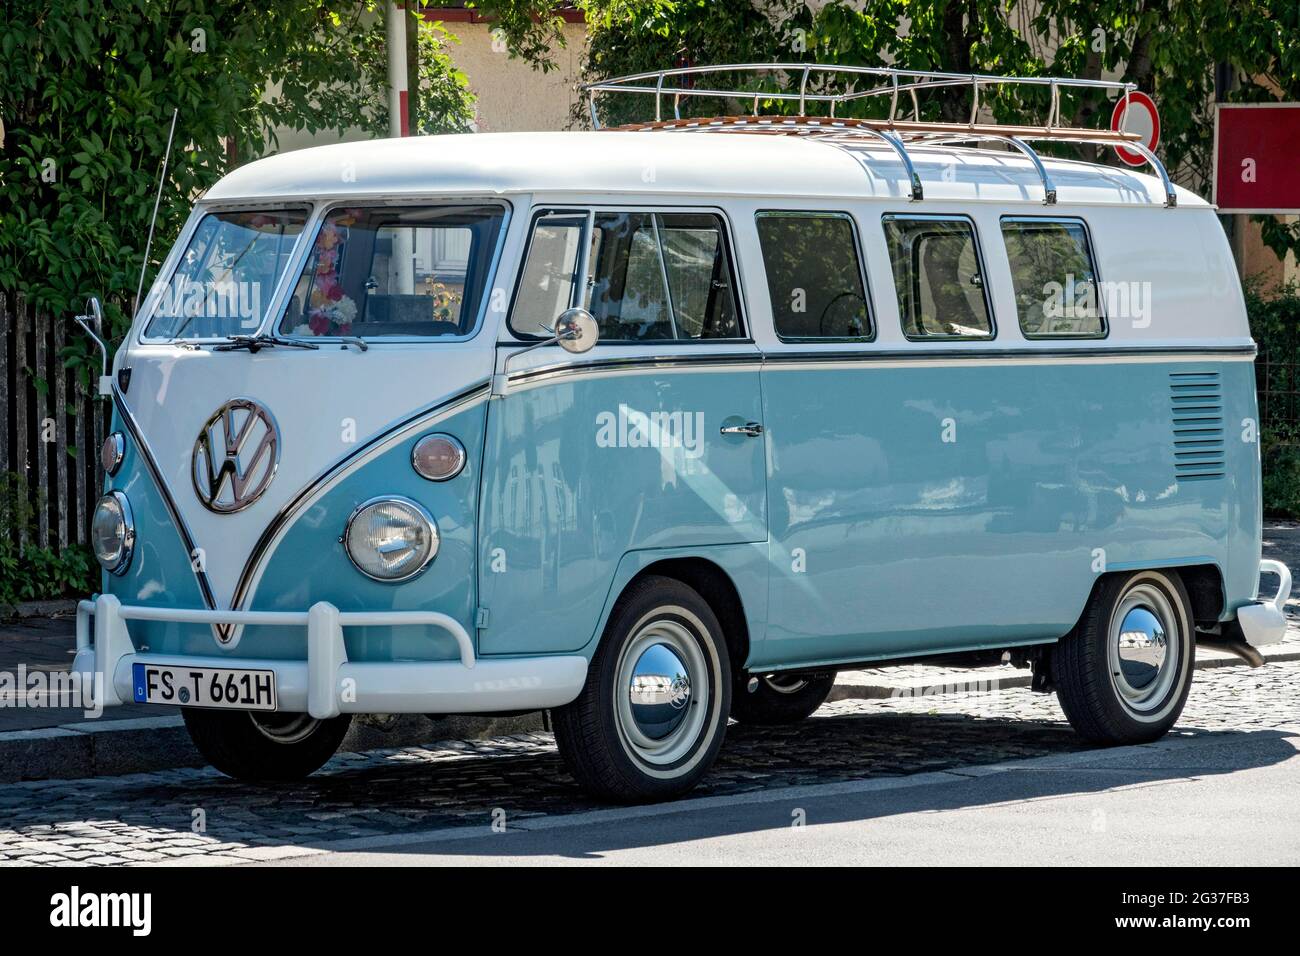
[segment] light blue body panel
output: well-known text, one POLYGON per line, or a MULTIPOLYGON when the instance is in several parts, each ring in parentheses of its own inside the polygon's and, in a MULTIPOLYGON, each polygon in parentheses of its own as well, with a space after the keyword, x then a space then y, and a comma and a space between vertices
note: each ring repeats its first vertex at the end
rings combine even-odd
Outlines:
MULTIPOLYGON (((294 610, 324 599, 344 611, 429 610, 454 616, 472 635, 475 605, 474 539, 486 404, 481 402, 395 445, 348 475, 302 515, 273 554, 250 605, 254 610, 294 610), (349 516, 362 502, 380 495, 399 495, 421 503, 437 521, 440 543, 437 557, 425 571, 406 583, 378 582, 359 573, 347 556, 340 538, 349 516), (411 466, 412 448, 420 437, 435 432, 453 435, 464 445, 468 456, 463 472, 446 482, 433 482, 420 477, 411 466)), ((344 635, 349 661, 454 660, 459 656, 454 639, 439 627, 345 627, 344 635)), ((262 649, 287 640, 280 632, 289 631, 298 651, 282 647, 264 656, 305 657, 305 630, 248 627, 241 642, 262 657, 262 649)))
POLYGON ((752 664, 775 667, 1053 641, 1074 626, 1102 566, 1107 570, 1214 563, 1224 572, 1229 611, 1252 598, 1259 551, 1257 444, 1242 440, 1242 420, 1255 418, 1252 365, 1243 362, 1045 363, 1028 360, 991 365, 972 359, 935 366, 871 361, 825 368, 771 365, 763 372, 764 414, 770 444, 769 507, 772 559, 768 632, 752 664), (1208 445, 1175 445, 1172 374, 1219 373, 1222 411, 1206 417, 1208 445), (1226 458, 1213 478, 1178 478, 1176 466, 1188 448, 1222 448, 1226 458))
MULTIPOLYGON (((590 654, 620 591, 654 561, 695 556, 719 565, 740 593, 750 633, 749 667, 774 669, 1053 641, 1074 626, 1099 569, 1215 565, 1223 574, 1227 616, 1256 595, 1260 507, 1257 443, 1244 440, 1242 423, 1256 418, 1252 365, 1245 362, 948 362, 932 365, 863 358, 824 366, 753 356, 663 368, 611 368, 576 359, 559 372, 468 408, 428 429, 455 434, 469 452, 466 470, 445 484, 424 481, 409 466, 414 435, 361 464, 305 510, 275 549, 248 606, 258 610, 301 610, 322 599, 344 610, 436 610, 451 614, 472 632, 480 655, 590 654), (423 503, 438 520, 442 546, 430 569, 405 584, 379 583, 356 572, 338 538, 357 504, 380 494, 401 494, 423 503), (1179 477, 1173 384, 1189 373, 1217 377, 1222 410, 1209 425, 1223 455, 1218 477, 1179 477), (722 424, 763 421, 763 438, 720 435, 722 424), (487 626, 475 631, 476 608, 488 608, 487 626), (677 424, 654 413, 689 415, 677 424)), ((125 577, 105 576, 105 588, 130 604, 201 608, 205 602, 183 540, 129 433, 122 470, 109 484, 128 492, 138 527, 137 552, 125 577)), ((235 648, 219 649, 208 627, 137 621, 131 636, 155 653, 299 659, 305 656, 305 630, 249 625, 235 648)), ((346 628, 347 656, 356 661, 455 659, 455 641, 433 627, 346 628)))
POLYGON ((761 420, 759 371, 752 355, 750 368, 691 367, 575 375, 548 380, 495 397, 490 404, 479 559, 481 601, 489 611, 489 626, 480 635, 480 652, 490 655, 589 650, 618 577, 616 572, 627 553, 682 548, 706 558, 727 545, 767 540, 763 440, 739 435, 720 435, 722 424, 761 420), (671 430, 650 428, 656 439, 637 426, 641 413, 653 421, 656 413, 678 413, 683 441, 674 444, 671 430))
MULTIPOLYGON (((191 562, 190 552, 140 449, 129 430, 123 428, 119 415, 115 411, 111 427, 124 433, 124 455, 116 476, 105 480, 105 490, 122 490, 130 501, 136 528, 135 555, 123 576, 101 572, 101 591, 115 595, 125 604, 165 608, 204 608, 205 600, 191 562)), ((167 622, 140 621, 133 624, 130 633, 137 650, 166 648, 179 653, 207 654, 212 652, 214 645, 210 629, 167 622)))
MULTIPOLYGON (((364 463, 342 479, 298 518, 271 555, 248 610, 303 611, 317 601, 328 601, 342 611, 427 610, 451 614, 473 634, 475 595, 474 540, 486 405, 484 401, 419 432, 364 463), (403 495, 424 505, 436 517, 440 538, 439 555, 426 571, 406 583, 377 582, 359 573, 344 553, 340 537, 353 510, 365 500, 383 494, 403 495), (422 479, 411 467, 412 446, 422 435, 433 432, 453 434, 467 448, 467 465, 458 476, 442 483, 422 479)), ((135 485, 154 487, 148 475, 129 457, 114 485, 122 488, 121 475, 133 474, 126 486, 132 502, 136 503, 141 542, 126 578, 109 577, 108 588, 125 603, 180 607, 204 607, 203 601, 179 538, 160 499, 137 497, 135 485), (154 549, 175 542, 175 554, 156 554, 154 549)), ((234 659, 306 659, 306 628, 248 625, 235 647, 218 647, 208 626, 134 622, 131 634, 143 636, 154 653, 228 656, 234 659)), ((412 626, 344 628, 348 659, 357 662, 407 660, 456 660, 459 656, 455 640, 440 628, 412 626)))

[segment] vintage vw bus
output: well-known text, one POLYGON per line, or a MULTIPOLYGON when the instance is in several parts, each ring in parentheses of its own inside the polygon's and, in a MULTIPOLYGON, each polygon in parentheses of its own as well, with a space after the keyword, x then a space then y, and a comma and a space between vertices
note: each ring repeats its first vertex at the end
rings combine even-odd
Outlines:
MULTIPOLYGON (((218 769, 240 778, 285 779, 312 773, 334 753, 354 714, 485 714, 551 710, 558 746, 579 783, 611 799, 656 799, 692 787, 718 754, 729 718, 756 723, 798 721, 824 702, 839 668, 931 658, 1000 661, 1028 666, 1083 736, 1101 742, 1149 742, 1175 723, 1190 688, 1196 642, 1217 641, 1244 654, 1283 635, 1287 569, 1261 559, 1261 501, 1252 344, 1230 250, 1212 207, 1157 175, 1039 157, 1029 139, 1083 140, 1145 151, 1133 136, 1081 130, 935 123, 830 118, 853 94, 808 93, 810 66, 803 70, 800 115, 662 119, 661 103, 704 93, 676 70, 597 85, 653 97, 657 119, 632 130, 416 138, 324 147, 272 157, 233 171, 199 200, 105 379, 114 410, 92 540, 104 568, 102 593, 79 606, 77 672, 103 675, 102 703, 179 704, 196 745, 218 769), (1275 598, 1256 600, 1261 567, 1283 578, 1275 598)), ((860 70, 891 96, 944 81, 942 75, 860 70)), ((1005 80, 965 76, 975 94, 1005 80)))

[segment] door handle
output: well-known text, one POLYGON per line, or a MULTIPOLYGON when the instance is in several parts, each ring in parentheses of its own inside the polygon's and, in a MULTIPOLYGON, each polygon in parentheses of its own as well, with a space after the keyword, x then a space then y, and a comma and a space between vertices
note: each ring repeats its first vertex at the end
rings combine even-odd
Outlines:
POLYGON ((731 425, 721 427, 720 434, 725 435, 744 435, 750 437, 757 437, 763 434, 763 426, 757 422, 748 422, 743 424, 731 425))

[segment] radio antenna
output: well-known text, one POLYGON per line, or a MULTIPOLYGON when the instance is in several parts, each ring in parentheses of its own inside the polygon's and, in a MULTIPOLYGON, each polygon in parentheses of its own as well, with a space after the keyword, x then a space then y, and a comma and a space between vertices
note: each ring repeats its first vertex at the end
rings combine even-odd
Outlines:
POLYGON ((174 108, 159 181, 138 283, 133 312, 133 320, 138 314, 144 279, 147 269, 147 265, 159 207, 162 189, 166 179, 170 155, 178 113, 178 108, 174 108))

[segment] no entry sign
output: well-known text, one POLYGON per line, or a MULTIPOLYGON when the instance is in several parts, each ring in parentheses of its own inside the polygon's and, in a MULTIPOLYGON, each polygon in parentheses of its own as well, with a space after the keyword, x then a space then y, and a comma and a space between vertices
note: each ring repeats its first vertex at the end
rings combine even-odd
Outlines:
MULTIPOLYGON (((1156 105, 1150 96, 1140 91, 1134 91, 1117 101, 1112 114, 1111 126, 1113 130, 1139 134, 1144 145, 1154 153, 1160 139, 1160 120, 1156 105)), ((1146 158, 1132 150, 1116 146, 1116 152, 1121 160, 1131 166, 1143 166, 1147 164, 1146 158)))
POLYGON ((1300 103, 1262 103, 1258 104, 1219 104, 1216 109, 1214 148, 1214 201, 1222 213, 1256 213, 1291 214, 1300 212, 1300 103))

